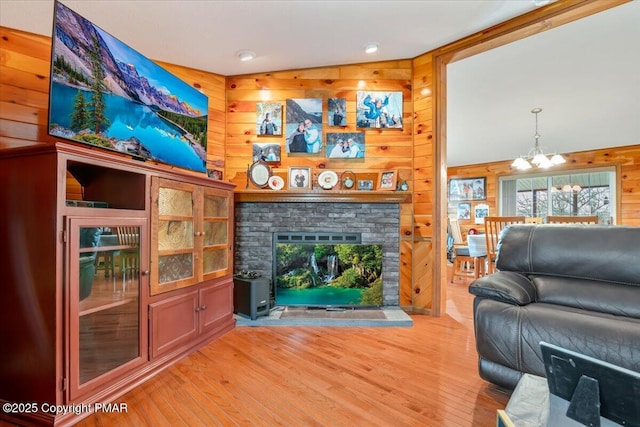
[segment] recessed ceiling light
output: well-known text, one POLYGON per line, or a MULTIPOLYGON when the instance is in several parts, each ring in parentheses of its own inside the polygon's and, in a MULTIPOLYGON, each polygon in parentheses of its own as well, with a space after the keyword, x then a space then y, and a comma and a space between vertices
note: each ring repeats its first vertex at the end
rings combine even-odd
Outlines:
POLYGON ((237 55, 240 60, 244 62, 249 61, 255 58, 256 54, 254 52, 247 50, 242 50, 237 52, 237 55))
POLYGON ((370 43, 366 45, 365 46, 365 51, 368 55, 377 51, 379 46, 378 43, 370 43))

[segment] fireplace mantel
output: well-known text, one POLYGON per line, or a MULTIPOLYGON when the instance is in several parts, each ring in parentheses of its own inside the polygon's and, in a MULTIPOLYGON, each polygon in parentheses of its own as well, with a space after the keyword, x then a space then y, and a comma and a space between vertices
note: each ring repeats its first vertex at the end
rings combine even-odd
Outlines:
POLYGON ((297 191, 293 190, 280 191, 266 190, 241 190, 235 192, 235 202, 239 203, 282 202, 320 202, 343 203, 406 203, 411 201, 411 193, 403 191, 357 191, 325 190, 297 191))

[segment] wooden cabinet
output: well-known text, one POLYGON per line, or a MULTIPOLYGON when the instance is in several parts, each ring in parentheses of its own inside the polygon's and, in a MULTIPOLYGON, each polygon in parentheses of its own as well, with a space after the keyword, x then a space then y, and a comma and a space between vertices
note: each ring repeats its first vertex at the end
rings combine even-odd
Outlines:
POLYGON ((231 192, 205 186, 153 177, 151 187, 152 198, 151 215, 151 280, 150 293, 155 298, 167 294, 174 295, 150 304, 151 339, 150 344, 151 359, 156 358, 189 345, 194 341, 228 328, 233 322, 233 284, 231 279, 232 229, 233 204, 231 192))
MULTIPOLYGON (((209 179, 205 176, 138 161, 106 151, 68 143, 53 143, 0 151, 0 269, 3 273, 0 307, 0 329, 4 351, 0 365, 0 402, 34 402, 38 408, 56 405, 90 405, 96 402, 110 402, 170 364, 234 327, 232 294, 231 259, 233 215, 233 184, 209 179), (152 273, 156 274, 159 257, 170 259, 172 255, 191 259, 190 274, 177 280, 168 280, 169 285, 156 295, 150 294, 152 273), (188 192, 189 204, 169 206, 166 212, 156 208, 160 187, 152 187, 152 181, 163 188, 188 192), (183 230, 182 234, 169 236, 168 230, 183 230), (168 233, 164 239, 157 238, 161 232, 168 233)), ((39 410, 35 413, 0 414, 0 419, 23 425, 72 424, 88 412, 57 414, 39 410)))
POLYGON ((152 225, 151 248, 152 265, 151 276, 151 294, 155 295, 176 289, 191 286, 197 283, 230 274, 232 246, 232 194, 221 190, 155 177, 152 181, 152 208, 151 215, 152 225))
POLYGON ((69 290, 69 324, 67 340, 69 344, 68 365, 69 398, 74 401, 109 385, 122 376, 145 363, 147 359, 147 310, 142 304, 143 288, 147 288, 148 245, 147 219, 141 218, 134 219, 113 217, 106 214, 102 217, 84 217, 68 216, 65 226, 68 260, 65 280, 69 290), (106 259, 111 260, 112 268, 103 268, 106 259), (102 261, 103 273, 95 271, 102 261))
POLYGON ((149 314, 152 333, 150 344, 151 357, 156 358, 166 353, 188 345, 200 337, 223 330, 233 323, 232 311, 233 303, 233 286, 231 280, 227 279, 211 285, 203 286, 196 290, 192 290, 151 304, 149 314))

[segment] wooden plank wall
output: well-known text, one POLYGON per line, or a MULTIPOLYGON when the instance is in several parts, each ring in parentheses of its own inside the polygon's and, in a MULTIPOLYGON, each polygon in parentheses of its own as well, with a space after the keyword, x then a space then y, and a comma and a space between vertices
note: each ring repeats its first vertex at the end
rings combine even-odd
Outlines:
MULTIPOLYGON (((48 136, 47 131, 51 38, 4 27, 0 27, 0 149, 42 143, 50 143, 56 140, 48 136)), ((209 96, 209 118, 207 162, 211 165, 224 166, 225 107, 225 78, 218 75, 169 64, 159 63, 163 67, 209 96)))
MULTIPOLYGON (((350 170, 375 177, 380 170, 398 169, 400 179, 408 181, 413 200, 401 206, 400 279, 400 304, 415 312, 441 314, 446 301, 444 284, 434 280, 434 274, 442 275, 444 258, 440 256, 440 267, 435 269, 436 251, 442 252, 440 243, 444 234, 443 219, 435 216, 440 202, 436 176, 445 175, 439 144, 446 145, 446 136, 435 118, 441 117, 446 97, 441 87, 446 79, 434 66, 446 54, 451 56, 448 61, 459 59, 549 28, 551 23, 558 25, 627 1, 595 2, 588 0, 562 0, 413 59, 227 77, 169 64, 162 65, 209 96, 208 165, 223 170, 225 179, 237 183, 240 191, 246 186, 246 168, 252 160, 252 143, 257 142, 277 142, 281 145, 282 159, 275 172, 284 176, 289 166, 308 166, 319 172, 324 168, 339 171, 350 170), (322 156, 287 157, 283 137, 257 137, 255 129, 256 102, 272 101, 285 103, 287 98, 320 98, 339 97, 347 99, 347 126, 343 132, 355 132, 356 93, 358 89, 376 91, 403 91, 404 129, 366 130, 366 157, 362 160, 326 159, 322 156)), ((7 28, 0 26, 0 149, 36 143, 46 143, 54 141, 46 134, 50 55, 50 38, 7 28)), ((582 165, 619 164, 621 172, 619 224, 640 225, 640 148, 633 146, 575 154, 571 167, 582 165)), ((488 201, 495 211, 496 176, 509 171, 508 164, 493 163, 449 169, 449 176, 487 176, 488 201)), ((324 123, 328 120, 325 108, 324 123)))
MULTIPOLYGON (((350 170, 360 176, 377 177, 378 172, 390 169, 398 169, 399 180, 407 180, 411 189, 413 180, 413 139, 412 60, 400 60, 299 70, 293 70, 227 77, 227 122, 225 178, 237 184, 240 192, 247 186, 246 171, 252 160, 252 147, 254 143, 279 143, 281 152, 281 161, 271 166, 275 174, 286 177, 289 167, 303 166, 312 168, 312 173, 318 173, 324 169, 339 172, 350 170), (364 129, 365 136, 365 159, 329 159, 323 154, 296 154, 290 157, 286 152, 286 135, 269 137, 256 135, 256 104, 260 102, 274 102, 283 104, 283 126, 286 121, 286 99, 321 98, 323 102, 323 139, 327 132, 357 132, 361 130, 356 128, 356 94, 358 90, 367 91, 401 91, 403 95, 403 129, 364 129), (347 126, 343 128, 327 127, 328 120, 327 103, 328 98, 345 98, 347 102, 346 114, 347 126)), ((412 307, 412 263, 413 209, 412 203, 401 204, 401 251, 400 304, 404 307, 412 307)))
MULTIPOLYGON (((222 76, 167 63, 158 64, 206 94, 209 98, 208 167, 223 169, 225 179, 236 182, 240 190, 245 188, 247 164, 251 162, 253 142, 279 141, 282 148, 282 161, 278 167, 283 172, 290 166, 307 166, 317 170, 324 168, 338 171, 349 170, 375 179, 380 170, 397 169, 401 180, 407 180, 412 191, 413 173, 413 135, 412 64, 411 59, 385 62, 289 71, 226 78, 222 76), (385 91, 403 91, 404 129, 366 130, 366 151, 364 160, 327 159, 323 156, 287 157, 284 147, 284 137, 276 138, 256 137, 255 126, 256 102, 275 101, 285 103, 287 98, 322 98, 324 102, 330 97, 347 98, 347 127, 336 131, 355 132, 356 90, 385 91)), ((51 38, 0 26, 0 149, 56 141, 47 134, 48 99, 51 38)), ((401 304, 409 308, 413 303, 412 275, 413 203, 409 202, 401 206, 401 304)), ((79 198, 80 190, 78 183, 72 183, 70 198, 79 198)), ((328 120, 325 109, 324 124, 328 120)))
MULTIPOLYGON (((591 167, 618 166, 618 190, 617 223, 621 225, 640 226, 640 145, 616 147, 603 149, 563 154, 567 160, 566 166, 556 167, 552 170, 581 169, 591 167)), ((472 209, 475 204, 486 203, 492 214, 498 214, 498 177, 516 174, 510 166, 511 161, 505 161, 448 168, 448 178, 467 178, 479 176, 487 176, 487 201, 472 202, 472 209)), ((471 220, 460 220, 461 229, 465 232, 472 227, 477 227, 471 220)))
POLYGON ((414 147, 414 179, 413 184, 414 194, 414 225, 412 270, 413 278, 410 298, 415 312, 433 313, 433 308, 435 292, 433 279, 435 258, 434 247, 434 234, 438 228, 434 226, 435 181, 434 130, 434 58, 432 54, 425 54, 413 60, 413 74, 414 125, 413 129, 414 147))

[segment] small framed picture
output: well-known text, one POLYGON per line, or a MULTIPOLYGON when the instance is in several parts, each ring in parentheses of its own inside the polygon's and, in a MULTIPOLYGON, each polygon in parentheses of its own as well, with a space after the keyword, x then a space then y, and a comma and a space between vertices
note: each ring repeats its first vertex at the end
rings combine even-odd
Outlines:
POLYGON ((484 217, 489 216, 489 206, 486 204, 479 204, 474 207, 475 224, 484 224, 484 217))
POLYGON ((373 190, 373 180, 358 180, 358 182, 357 189, 360 190, 369 191, 373 190))
POLYGON ((469 203, 459 203, 457 206, 457 215, 458 219, 462 219, 466 220, 471 218, 471 204, 469 203))
POLYGON ((327 103, 329 120, 328 125, 335 127, 345 127, 347 123, 346 122, 346 98, 329 98, 327 103))
POLYGON ((393 171, 384 171, 379 173, 378 190, 396 190, 397 174, 394 169, 393 171))
POLYGON ((223 178, 223 172, 222 170, 214 169, 207 169, 207 174, 209 178, 217 180, 222 180, 223 178))
POLYGON ((252 152, 253 150, 253 160, 256 161, 260 160, 264 161, 268 163, 276 163, 281 161, 281 155, 280 144, 276 143, 253 143, 252 152))
POLYGON ((288 180, 290 189, 307 189, 311 188, 311 169, 308 167, 290 167, 288 170, 288 180))
POLYGON ((278 136, 282 135, 282 104, 278 103, 256 103, 256 133, 260 136, 278 136))

